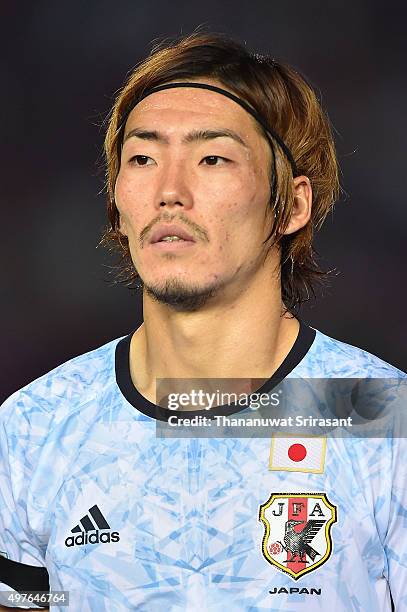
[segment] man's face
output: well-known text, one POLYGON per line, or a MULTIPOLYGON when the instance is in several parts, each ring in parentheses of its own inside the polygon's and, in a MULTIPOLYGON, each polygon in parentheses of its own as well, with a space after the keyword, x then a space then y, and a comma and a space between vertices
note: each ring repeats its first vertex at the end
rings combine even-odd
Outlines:
MULTIPOLYGON (((255 120, 239 105, 220 94, 205 89, 179 88, 160 91, 150 95, 137 105, 130 114, 126 124, 120 170, 115 187, 116 203, 120 214, 121 232, 128 237, 131 257, 149 295, 180 310, 196 310, 210 300, 225 299, 243 291, 264 261, 264 247, 262 243, 268 235, 271 225, 264 220, 270 196, 269 173, 271 154, 269 145, 256 129, 255 120), (164 233, 174 237, 179 234, 188 240, 165 239, 164 233)), ((216 81, 205 78, 204 82, 220 86, 216 81)))

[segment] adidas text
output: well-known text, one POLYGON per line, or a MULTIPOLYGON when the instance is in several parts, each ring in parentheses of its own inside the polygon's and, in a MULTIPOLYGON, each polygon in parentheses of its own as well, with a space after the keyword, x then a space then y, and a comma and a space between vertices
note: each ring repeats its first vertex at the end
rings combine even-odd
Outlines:
POLYGON ((100 532, 97 529, 89 534, 88 532, 82 533, 76 536, 70 536, 65 539, 65 546, 70 547, 77 545, 82 545, 103 543, 118 542, 120 539, 119 533, 115 531, 116 532, 108 532, 104 531, 100 532))

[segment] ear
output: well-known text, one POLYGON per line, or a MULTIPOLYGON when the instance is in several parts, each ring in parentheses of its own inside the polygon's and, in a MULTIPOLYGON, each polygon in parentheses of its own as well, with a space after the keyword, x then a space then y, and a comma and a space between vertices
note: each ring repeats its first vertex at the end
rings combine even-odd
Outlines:
POLYGON ((125 221, 119 211, 119 230, 122 235, 128 237, 127 228, 126 222, 125 221))
POLYGON ((290 234, 296 232, 307 224, 311 216, 312 204, 312 188, 308 177, 304 176, 300 176, 293 179, 294 197, 294 203, 289 223, 283 234, 290 234))
POLYGON ((125 220, 124 220, 120 210, 120 206, 118 205, 118 201, 116 191, 116 186, 115 184, 114 195, 114 203, 118 213, 119 220, 119 224, 118 228, 120 233, 125 236, 128 237, 127 228, 125 220))

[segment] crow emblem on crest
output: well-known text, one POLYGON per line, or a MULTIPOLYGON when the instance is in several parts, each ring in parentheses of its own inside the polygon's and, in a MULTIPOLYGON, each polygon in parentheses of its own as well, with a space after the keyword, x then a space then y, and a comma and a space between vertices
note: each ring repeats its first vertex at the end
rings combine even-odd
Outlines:
POLYGON ((314 538, 326 521, 325 520, 309 519, 305 526, 300 532, 296 532, 293 528, 297 525, 304 523, 304 521, 292 520, 288 520, 285 524, 284 544, 280 543, 283 549, 291 553, 292 556, 290 560, 292 562, 297 554, 298 560, 302 560, 305 554, 313 561, 320 555, 310 544, 314 538))

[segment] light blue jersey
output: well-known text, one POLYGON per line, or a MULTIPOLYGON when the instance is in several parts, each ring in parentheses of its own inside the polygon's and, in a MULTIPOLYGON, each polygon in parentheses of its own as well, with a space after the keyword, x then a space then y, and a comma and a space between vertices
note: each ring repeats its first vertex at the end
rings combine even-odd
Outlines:
MULTIPOLYGON (((270 463, 271 441, 265 438, 185 438, 161 439, 156 437, 157 408, 138 393, 131 381, 128 356, 131 334, 65 363, 12 395, 0 408, 0 590, 56 590, 69 591, 70 608, 54 605, 51 610, 82 612, 120 612, 133 609, 142 612, 236 612, 279 611, 390 612, 392 596, 396 612, 407 610, 407 519, 406 444, 403 438, 328 438, 325 447, 310 447, 309 464, 301 444, 291 444, 270 463), (305 461, 303 470, 286 466, 305 461)), ((299 336, 287 357, 267 384, 269 389, 286 377, 321 378, 405 378, 404 373, 369 353, 329 337, 301 322, 299 336)))

